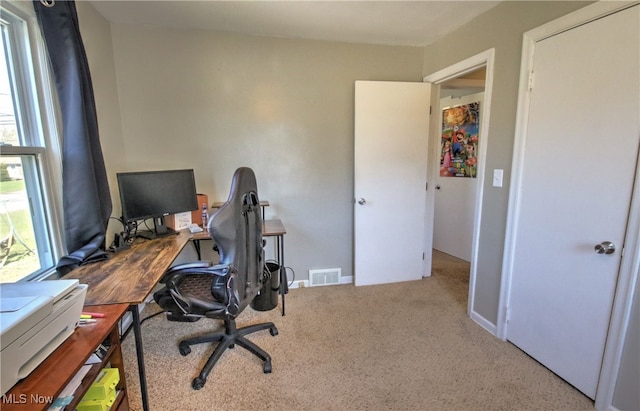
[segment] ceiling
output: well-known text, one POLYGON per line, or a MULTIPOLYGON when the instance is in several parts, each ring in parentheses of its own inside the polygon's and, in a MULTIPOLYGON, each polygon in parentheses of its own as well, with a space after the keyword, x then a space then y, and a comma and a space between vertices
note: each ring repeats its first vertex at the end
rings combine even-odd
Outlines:
POLYGON ((403 1, 237 1, 202 0, 144 1, 89 0, 97 11, 112 23, 129 24, 185 29, 213 30, 265 36, 388 45, 425 46, 463 25, 477 16, 497 5, 499 1, 469 1, 453 0, 445 1, 425 0, 403 1))

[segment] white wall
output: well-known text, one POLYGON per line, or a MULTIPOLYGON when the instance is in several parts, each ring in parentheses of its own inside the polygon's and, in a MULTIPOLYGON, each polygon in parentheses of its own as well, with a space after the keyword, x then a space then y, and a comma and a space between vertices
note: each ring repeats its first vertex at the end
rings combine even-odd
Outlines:
POLYGON ((124 149, 111 155, 124 159, 126 163, 107 169, 111 177, 118 171, 194 167, 198 192, 207 193, 211 202, 227 199, 233 172, 238 166, 249 166, 255 170, 261 199, 270 201, 265 217, 282 219, 287 230, 285 238, 285 263, 296 272, 296 280, 307 279, 309 269, 341 267, 344 277, 353 275, 352 245, 353 241, 353 170, 354 80, 422 81, 422 48, 363 45, 250 36, 191 30, 176 30, 112 24, 111 31, 124 149))
MULTIPOLYGON (((433 243, 433 248, 466 261, 471 261, 471 252, 475 205, 477 192, 477 179, 468 177, 443 177, 437 176, 436 185, 435 198, 433 243)), ((439 129, 441 130, 443 109, 475 102, 480 102, 480 108, 483 104, 484 93, 476 93, 459 97, 445 97, 440 100, 439 117, 439 129)), ((483 143, 483 136, 479 134, 479 144, 483 143)))

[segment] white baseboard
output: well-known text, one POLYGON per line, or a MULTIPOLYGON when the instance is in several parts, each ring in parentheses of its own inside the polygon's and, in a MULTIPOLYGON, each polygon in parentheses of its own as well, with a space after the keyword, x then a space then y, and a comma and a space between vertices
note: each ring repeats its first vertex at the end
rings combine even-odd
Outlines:
POLYGON ((497 329, 496 325, 495 325, 485 318, 476 312, 475 311, 471 311, 470 316, 471 319, 490 333, 494 336, 497 336, 497 329))
POLYGON ((289 289, 300 288, 304 288, 309 287, 309 280, 295 280, 290 284, 289 285, 289 289))

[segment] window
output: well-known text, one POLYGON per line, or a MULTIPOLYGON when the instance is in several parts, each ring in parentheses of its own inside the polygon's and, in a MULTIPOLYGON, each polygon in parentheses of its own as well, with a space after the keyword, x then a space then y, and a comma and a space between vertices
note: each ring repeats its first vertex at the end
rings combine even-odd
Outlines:
POLYGON ((19 280, 39 278, 51 273, 57 259, 61 254, 61 233, 56 222, 61 220, 55 204, 61 204, 61 175, 53 99, 53 85, 49 77, 43 44, 31 2, 4 1, 0 5, 0 19, 2 39, 2 53, 0 57, 0 282, 14 282, 19 280))

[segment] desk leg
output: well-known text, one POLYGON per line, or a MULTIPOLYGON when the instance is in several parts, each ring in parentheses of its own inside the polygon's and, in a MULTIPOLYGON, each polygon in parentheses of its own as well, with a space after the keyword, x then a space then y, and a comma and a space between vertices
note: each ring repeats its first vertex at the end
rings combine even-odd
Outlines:
POLYGON ((285 296, 288 292, 288 283, 286 273, 286 268, 284 258, 284 239, 282 235, 278 235, 277 238, 277 247, 278 261, 280 265, 280 289, 282 304, 282 316, 286 315, 285 314, 285 296))
POLYGON ((201 260, 201 251, 200 240, 194 239, 192 242, 196 251, 198 259, 199 260, 201 260))
POLYGON ((143 348, 141 330, 140 317, 138 307, 138 305, 131 305, 129 308, 132 314, 133 323, 132 324, 134 332, 137 359, 139 374, 141 395, 142 399, 143 410, 148 411, 149 409, 147 388, 146 381, 146 374, 144 360, 143 348))

